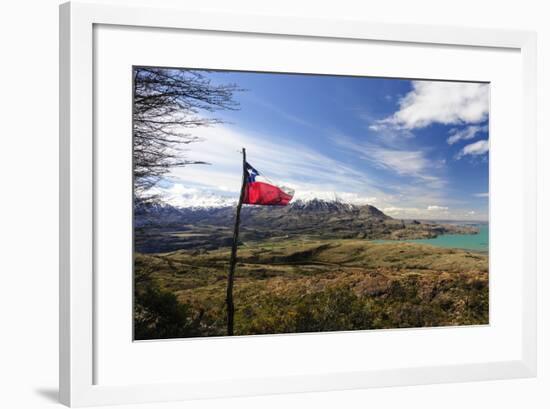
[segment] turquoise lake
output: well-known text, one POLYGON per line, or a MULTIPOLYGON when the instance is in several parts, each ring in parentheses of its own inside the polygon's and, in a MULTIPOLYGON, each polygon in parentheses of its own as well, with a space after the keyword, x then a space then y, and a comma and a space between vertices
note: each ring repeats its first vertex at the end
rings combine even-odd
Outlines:
POLYGON ((455 248, 487 252, 489 241, 488 224, 478 224, 474 226, 479 229, 479 233, 474 235, 452 234, 441 235, 435 238, 430 239, 403 240, 407 242, 425 244, 449 248, 455 248))

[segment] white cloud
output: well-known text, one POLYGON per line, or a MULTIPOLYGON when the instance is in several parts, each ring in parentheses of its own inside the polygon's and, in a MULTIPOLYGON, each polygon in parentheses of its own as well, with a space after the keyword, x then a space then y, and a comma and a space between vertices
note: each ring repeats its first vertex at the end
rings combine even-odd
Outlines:
POLYGON ((379 168, 389 170, 401 176, 407 176, 415 178, 433 188, 440 188, 447 184, 445 180, 433 174, 433 170, 443 167, 446 161, 433 161, 427 158, 424 151, 420 150, 411 150, 392 148, 370 143, 357 144, 342 136, 333 139, 335 143, 345 148, 353 151, 359 154, 361 158, 367 160, 375 166, 379 168))
POLYGON ((363 194, 352 192, 344 192, 309 190, 297 189, 299 190, 295 190, 295 194, 294 198, 297 200, 305 200, 318 199, 330 201, 338 201, 360 205, 368 204, 373 205, 378 201, 376 197, 361 195, 363 194))
POLYGON ((390 169, 401 175, 420 175, 428 166, 429 162, 425 157, 423 152, 418 150, 409 151, 384 148, 376 146, 369 146, 363 153, 365 157, 369 159, 381 168, 390 169))
POLYGON ((489 193, 487 192, 483 192, 485 193, 477 193, 473 195, 476 197, 483 198, 487 198, 489 197, 489 193))
MULTIPOLYGON (((366 155, 378 161, 377 167, 384 166, 396 173, 415 172, 409 176, 416 177, 419 183, 391 185, 381 183, 374 175, 359 171, 349 164, 339 161, 308 148, 288 141, 276 143, 277 138, 270 135, 260 135, 222 125, 213 127, 198 129, 197 134, 205 141, 189 145, 186 154, 190 159, 207 161, 212 165, 196 165, 173 169, 168 177, 172 186, 168 188, 158 188, 168 202, 178 206, 213 206, 233 202, 238 195, 241 179, 241 162, 240 147, 247 147, 247 160, 274 183, 290 187, 295 190, 295 198, 305 200, 316 197, 327 200, 339 200, 359 205, 372 204, 380 208, 389 207, 397 203, 403 207, 427 207, 426 200, 432 203, 441 201, 441 190, 432 186, 440 186, 444 182, 426 172, 442 164, 431 162, 418 151, 398 151, 399 161, 394 158, 394 150, 370 150, 366 155)), ((354 147, 362 157, 366 148, 359 145, 354 147)))
POLYGON ((385 207, 381 207, 381 210, 388 215, 398 219, 440 220, 452 220, 463 221, 468 220, 472 221, 477 220, 487 220, 487 213, 483 211, 479 212, 462 208, 453 209, 452 211, 445 206, 438 206, 434 205, 426 207, 400 206, 394 206, 390 205, 385 207), (432 210, 428 208, 432 206, 432 210))
POLYGON ((489 144, 488 140, 481 140, 465 146, 456 156, 457 160, 467 155, 477 156, 482 155, 488 152, 489 148, 489 144))
POLYGON ((447 212, 437 212, 429 211, 425 208, 413 207, 390 206, 380 209, 385 213, 390 216, 395 218, 412 219, 426 219, 443 218, 447 218, 448 216, 447 212))
POLYGON ((454 129, 450 131, 450 135, 447 140, 448 145, 452 145, 462 140, 469 140, 474 138, 478 133, 483 132, 487 132, 488 128, 487 126, 472 125, 462 129, 454 129))
POLYGON ((403 129, 412 129, 425 127, 433 123, 439 123, 447 125, 458 124, 478 123, 487 119, 489 105, 489 89, 487 84, 433 81, 413 81, 411 91, 399 100, 399 110, 391 116, 379 121, 371 126, 371 130, 379 130, 383 127, 393 127, 403 129))
POLYGON ((395 206, 388 206, 390 207, 385 207, 381 209, 383 212, 389 215, 395 215, 393 216, 409 213, 417 213, 421 211, 421 209, 415 208, 407 208, 395 206))
POLYGON ((445 206, 433 205, 429 205, 427 208, 428 211, 447 211, 449 208, 445 206))
POLYGON ((223 196, 216 193, 195 188, 190 188, 180 183, 175 183, 167 187, 156 186, 150 189, 150 193, 158 195, 166 202, 177 207, 216 207, 233 205, 236 201, 236 197, 227 196, 223 196))
POLYGON ((211 165, 195 165, 172 169, 167 179, 176 185, 197 190, 197 195, 193 196, 190 192, 176 192, 174 186, 168 191, 162 189, 165 197, 173 198, 169 201, 180 206, 200 204, 202 196, 206 197, 208 204, 216 195, 226 198, 237 197, 241 182, 242 168, 240 149, 244 146, 247 150, 247 158, 254 167, 275 184, 287 186, 294 189, 296 198, 306 199, 314 197, 329 199, 337 198, 343 201, 358 204, 373 203, 374 199, 386 196, 377 186, 378 182, 373 175, 367 175, 344 162, 336 160, 312 149, 295 143, 288 139, 282 140, 272 135, 260 134, 220 125, 212 127, 196 129, 196 133, 204 142, 189 144, 185 153, 188 158, 207 162, 211 165))
MULTIPOLYGON (((178 206, 215 206, 233 204, 238 196, 242 173, 240 147, 246 147, 249 161, 275 183, 291 187, 295 190, 296 199, 310 199, 316 197, 328 200, 339 200, 360 205, 372 204, 396 218, 415 218, 422 219, 453 218, 460 219, 465 217, 466 210, 454 210, 444 217, 439 212, 426 210, 428 206, 437 203, 450 204, 441 186, 445 184, 445 180, 433 175, 443 164, 429 159, 419 150, 394 149, 375 145, 366 147, 359 144, 344 147, 371 161, 379 161, 374 165, 386 168, 397 174, 407 174, 413 178, 411 183, 383 183, 373 175, 357 170, 352 165, 295 143, 288 139, 282 140, 273 135, 255 133, 224 125, 198 129, 197 134, 205 141, 188 145, 186 154, 189 159, 209 161, 212 165, 196 165, 173 169, 167 178, 171 182, 167 185, 159 184, 156 188, 168 202, 178 206)), ((339 141, 352 142, 339 137, 339 141)))
POLYGON ((194 194, 199 192, 199 190, 195 188, 191 188, 184 186, 181 184, 173 184, 170 188, 166 189, 167 192, 172 195, 185 195, 194 194))

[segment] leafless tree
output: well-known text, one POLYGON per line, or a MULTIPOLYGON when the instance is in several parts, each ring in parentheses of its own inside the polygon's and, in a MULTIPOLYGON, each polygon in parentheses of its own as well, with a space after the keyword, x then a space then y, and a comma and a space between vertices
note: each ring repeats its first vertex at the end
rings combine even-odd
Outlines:
POLYGON ((238 105, 232 95, 240 89, 234 84, 215 85, 202 71, 182 69, 135 67, 133 74, 134 84, 133 115, 134 183, 136 198, 146 198, 148 190, 156 184, 171 168, 193 164, 205 164, 203 162, 187 158, 183 148, 187 145, 200 139, 191 133, 193 128, 221 123, 220 119, 213 116, 213 111, 229 109, 237 109, 238 105))

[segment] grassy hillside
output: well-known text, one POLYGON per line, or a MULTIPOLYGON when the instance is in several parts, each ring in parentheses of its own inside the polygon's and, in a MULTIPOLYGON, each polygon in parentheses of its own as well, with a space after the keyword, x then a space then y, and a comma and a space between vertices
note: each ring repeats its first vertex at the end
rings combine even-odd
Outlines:
MULTIPOLYGON (((381 243, 352 239, 274 239, 240 245, 234 292, 236 335, 278 333, 482 324, 488 324, 488 258, 486 254, 402 242, 381 243)), ((136 339, 225 335, 225 294, 229 248, 225 247, 214 250, 180 250, 167 253, 135 254, 136 339)))

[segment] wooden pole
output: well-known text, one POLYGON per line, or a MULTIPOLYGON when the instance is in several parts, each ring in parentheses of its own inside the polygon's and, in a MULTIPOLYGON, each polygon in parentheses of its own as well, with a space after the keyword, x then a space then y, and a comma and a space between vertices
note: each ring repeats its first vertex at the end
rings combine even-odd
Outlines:
POLYGON ((234 314, 233 291, 234 274, 237 257, 237 250, 240 221, 240 215, 245 193, 245 189, 247 180, 246 159, 246 152, 244 147, 242 150, 243 159, 242 163, 243 165, 242 182, 239 200, 237 206, 236 213, 233 236, 233 242, 231 252, 229 271, 228 276, 226 301, 227 309, 227 335, 233 335, 234 331, 234 314))

